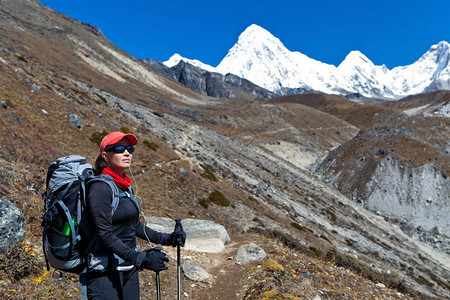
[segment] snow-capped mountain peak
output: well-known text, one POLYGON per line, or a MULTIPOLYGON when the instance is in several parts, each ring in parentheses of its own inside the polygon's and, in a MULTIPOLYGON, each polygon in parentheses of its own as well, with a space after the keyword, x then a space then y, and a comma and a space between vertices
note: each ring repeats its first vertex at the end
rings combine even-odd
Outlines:
POLYGON ((257 43, 269 45, 273 45, 284 49, 284 46, 280 40, 274 36, 267 30, 255 24, 252 24, 245 30, 239 36, 237 44, 249 44, 254 45, 257 43))
POLYGON ((327 89, 318 78, 320 72, 326 73, 335 67, 331 65, 324 64, 309 58, 305 55, 299 52, 292 52, 287 49, 280 40, 264 29, 257 25, 250 25, 239 37, 238 41, 230 50, 227 55, 220 63, 216 70, 222 74, 231 73, 249 80, 256 84, 272 91, 277 91, 281 88, 299 88, 306 87, 310 89, 327 89), (310 86, 305 85, 305 82, 311 82, 310 86))
POLYGON ((370 65, 374 65, 370 59, 369 59, 362 53, 359 51, 355 50, 350 52, 338 67, 338 69, 342 68, 346 68, 350 66, 356 66, 364 64, 370 65))
POLYGON ((181 61, 183 61, 192 65, 210 72, 216 72, 214 67, 211 66, 207 64, 202 63, 201 61, 197 60, 188 59, 183 57, 177 53, 173 55, 172 55, 169 60, 168 60, 162 63, 170 68, 175 66, 181 61))
POLYGON ((285 47, 281 41, 265 29, 253 23, 239 35, 238 40, 218 66, 214 68, 199 61, 186 59, 178 55, 174 55, 164 64, 170 67, 175 65, 181 60, 211 72, 216 72, 224 74, 231 73, 246 79, 273 92, 283 93, 288 89, 295 89, 312 90, 341 95, 356 94, 371 98, 397 99, 409 95, 439 89, 450 89, 450 44, 444 40, 433 46, 422 57, 411 65, 397 67, 391 70, 384 65, 376 65, 360 51, 351 51, 338 67, 315 60, 299 52, 292 52, 285 47))

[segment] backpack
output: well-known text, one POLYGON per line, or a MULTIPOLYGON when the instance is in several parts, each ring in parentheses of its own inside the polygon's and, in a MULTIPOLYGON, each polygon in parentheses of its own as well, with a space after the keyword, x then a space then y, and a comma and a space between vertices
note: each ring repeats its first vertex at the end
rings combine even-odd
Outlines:
POLYGON ((95 176, 93 169, 84 156, 71 155, 59 158, 48 167, 46 181, 46 190, 43 194, 45 212, 42 218, 43 234, 43 250, 48 271, 52 267, 59 270, 79 274, 85 270, 87 262, 87 255, 97 240, 91 230, 85 213, 87 194, 87 185, 97 181, 106 182, 111 188, 113 192, 113 198, 111 207, 113 215, 118 205, 120 195, 117 187, 110 176, 105 175, 95 176))

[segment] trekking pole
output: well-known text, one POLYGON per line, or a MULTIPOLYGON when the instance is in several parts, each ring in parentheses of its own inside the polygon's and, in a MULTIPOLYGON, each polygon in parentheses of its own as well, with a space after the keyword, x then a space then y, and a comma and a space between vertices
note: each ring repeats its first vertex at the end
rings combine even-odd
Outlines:
MULTIPOLYGON (((159 300, 161 299, 160 290, 160 276, 159 271, 155 271, 156 275, 156 286, 157 300, 159 300)), ((160 247, 155 247, 151 249, 150 250, 150 251, 154 251, 161 252, 162 248, 160 247)))
POLYGON ((161 298, 160 293, 160 278, 159 271, 156 271, 156 288, 157 296, 157 300, 160 300, 161 299, 160 296, 161 298))
MULTIPOLYGON (((177 248, 177 286, 178 294, 177 299, 180 300, 181 300, 181 266, 180 268, 181 262, 180 250, 180 246, 178 243, 177 248)), ((179 230, 177 229, 182 229, 181 220, 182 219, 177 219, 175 220, 176 224, 175 227, 175 231, 179 230)))

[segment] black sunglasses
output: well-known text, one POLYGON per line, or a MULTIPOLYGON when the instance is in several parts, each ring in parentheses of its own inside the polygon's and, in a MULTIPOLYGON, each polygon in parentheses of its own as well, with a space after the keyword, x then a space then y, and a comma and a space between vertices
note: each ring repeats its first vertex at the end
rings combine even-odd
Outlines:
POLYGON ((133 153, 135 149, 134 146, 128 146, 118 145, 113 147, 105 149, 106 153, 107 152, 124 153, 126 149, 131 155, 133 153))

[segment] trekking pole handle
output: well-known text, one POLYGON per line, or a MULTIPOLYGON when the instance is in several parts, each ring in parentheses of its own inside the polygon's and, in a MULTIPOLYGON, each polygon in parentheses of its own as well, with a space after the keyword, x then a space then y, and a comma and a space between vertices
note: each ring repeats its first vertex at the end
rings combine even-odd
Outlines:
POLYGON ((176 222, 175 227, 174 231, 175 230, 176 231, 182 226, 181 223, 181 219, 175 219, 175 224, 176 222))
MULTIPOLYGON (((181 231, 182 233, 183 229, 181 222, 181 219, 176 219, 175 222, 176 223, 175 226, 174 232, 177 233, 181 231)), ((175 237, 176 241, 178 244, 179 246, 182 242, 182 240, 180 242, 181 237, 177 235, 175 237)), ((184 242, 183 245, 181 246, 184 246, 184 242)))

